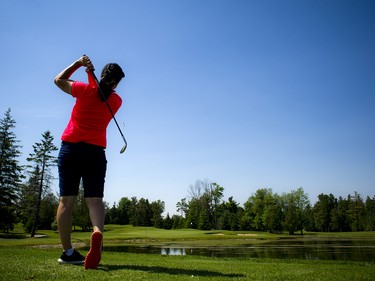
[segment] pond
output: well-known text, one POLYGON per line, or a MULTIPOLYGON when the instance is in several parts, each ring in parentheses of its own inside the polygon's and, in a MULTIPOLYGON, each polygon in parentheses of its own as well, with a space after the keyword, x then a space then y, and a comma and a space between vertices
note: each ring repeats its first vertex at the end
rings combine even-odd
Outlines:
POLYGON ((109 251, 133 253, 159 254, 162 255, 197 255, 213 257, 261 258, 294 259, 321 260, 339 260, 369 262, 375 262, 375 240, 306 240, 280 240, 259 244, 248 244, 238 245, 231 247, 226 246, 204 247, 193 247, 177 245, 173 244, 157 246, 104 246, 104 251, 109 251))

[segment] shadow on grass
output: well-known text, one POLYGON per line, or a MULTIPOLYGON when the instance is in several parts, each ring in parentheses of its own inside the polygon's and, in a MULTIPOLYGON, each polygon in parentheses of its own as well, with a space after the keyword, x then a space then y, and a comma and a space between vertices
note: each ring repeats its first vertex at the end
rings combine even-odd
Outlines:
POLYGON ((177 268, 171 268, 155 266, 151 266, 129 265, 103 265, 98 267, 99 270, 107 271, 122 270, 130 270, 143 271, 151 273, 162 273, 172 275, 204 276, 209 277, 227 277, 231 278, 240 277, 246 277, 242 274, 227 274, 219 272, 204 270, 183 269, 177 268))

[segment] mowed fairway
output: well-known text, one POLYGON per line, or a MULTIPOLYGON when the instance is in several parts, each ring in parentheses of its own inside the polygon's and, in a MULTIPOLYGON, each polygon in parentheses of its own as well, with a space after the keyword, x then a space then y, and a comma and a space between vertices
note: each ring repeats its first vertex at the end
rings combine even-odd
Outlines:
MULTIPOLYGON (((83 266, 59 265, 57 259, 61 252, 57 233, 50 231, 41 231, 40 234, 48 235, 42 238, 0 239, 0 280, 352 280, 374 280, 375 268, 375 263, 332 261, 302 260, 237 258, 218 258, 195 256, 166 256, 155 254, 133 254, 117 252, 104 252, 101 264, 97 270, 85 270, 83 266)), ((105 235, 105 244, 142 244, 146 245, 171 242, 181 244, 217 245, 222 244, 228 245, 241 243, 245 238, 233 232, 222 232, 220 236, 215 232, 206 232, 194 230, 173 230, 169 231, 150 228, 136 228, 128 226, 108 226, 105 235)), ((78 245, 88 244, 89 233, 74 232, 73 239, 78 245)), ((276 236, 265 233, 251 233, 255 243, 260 243, 266 239, 277 239, 281 236, 276 236)), ((375 235, 372 233, 367 233, 363 235, 375 235)), ((83 255, 88 252, 82 249, 83 255)), ((360 235, 354 233, 349 235, 360 235)))

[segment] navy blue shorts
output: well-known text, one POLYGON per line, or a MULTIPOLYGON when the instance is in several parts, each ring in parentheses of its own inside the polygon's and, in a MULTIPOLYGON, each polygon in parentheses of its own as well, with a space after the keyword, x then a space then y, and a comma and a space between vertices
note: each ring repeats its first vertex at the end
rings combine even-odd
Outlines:
POLYGON ((96 197, 103 198, 104 194, 104 185, 106 172, 107 162, 104 148, 86 143, 72 143, 63 141, 59 153, 58 160, 59 182, 60 196, 77 196, 81 180, 82 180, 84 191, 84 197, 96 197))

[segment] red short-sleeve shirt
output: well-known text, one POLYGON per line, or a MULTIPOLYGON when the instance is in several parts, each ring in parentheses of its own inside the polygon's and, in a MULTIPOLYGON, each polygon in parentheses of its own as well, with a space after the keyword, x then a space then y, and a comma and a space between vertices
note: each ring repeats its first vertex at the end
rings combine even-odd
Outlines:
MULTIPOLYGON (((106 104, 107 103, 101 101, 99 92, 97 87, 81 82, 75 81, 72 85, 72 96, 76 98, 76 102, 72 110, 71 116, 67 126, 64 131, 61 138, 64 141, 76 143, 79 142, 83 142, 100 146, 106 148, 106 129, 112 117, 106 104)), ((107 101, 115 115, 121 106, 122 100, 120 96, 114 92, 108 97, 107 101)))

